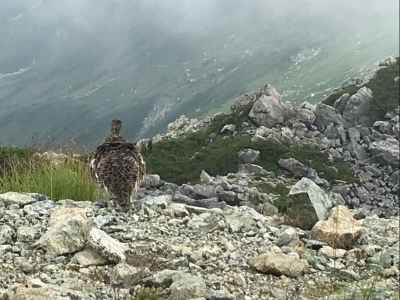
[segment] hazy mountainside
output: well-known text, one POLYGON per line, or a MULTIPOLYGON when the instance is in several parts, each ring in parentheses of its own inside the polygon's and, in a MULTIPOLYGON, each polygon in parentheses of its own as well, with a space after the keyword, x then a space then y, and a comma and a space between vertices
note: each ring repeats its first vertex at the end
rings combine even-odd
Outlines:
POLYGON ((250 4, 244 1, 205 1, 195 5, 189 1, 130 1, 124 0, 102 1, 69 1, 65 4, 42 0, 18 1, 4 1, 0 6, 0 144, 24 144, 41 141, 61 143, 73 138, 81 144, 92 145, 100 140, 107 129, 110 119, 117 117, 123 119, 127 126, 125 134, 131 138, 154 134, 182 113, 193 115, 224 109, 234 97, 269 82, 285 93, 283 99, 298 102, 305 100, 319 101, 334 88, 373 65, 382 58, 396 53, 398 43, 396 3, 377 4, 373 1, 354 1, 350 4, 339 1, 328 6, 315 1, 280 1, 279 7, 271 1, 255 1, 250 4))

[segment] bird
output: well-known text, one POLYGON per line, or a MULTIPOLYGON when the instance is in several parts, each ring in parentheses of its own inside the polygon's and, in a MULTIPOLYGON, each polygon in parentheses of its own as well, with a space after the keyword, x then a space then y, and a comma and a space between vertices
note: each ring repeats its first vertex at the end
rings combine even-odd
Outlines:
POLYGON ((143 157, 141 153, 141 148, 136 144, 128 142, 120 135, 122 124, 122 120, 112 120, 111 129, 111 134, 104 139, 104 142, 97 147, 92 160, 90 162, 90 167, 92 175, 97 183, 109 193, 111 202, 114 207, 119 210, 130 210, 132 202, 138 190, 144 179, 146 171, 146 165, 143 157))

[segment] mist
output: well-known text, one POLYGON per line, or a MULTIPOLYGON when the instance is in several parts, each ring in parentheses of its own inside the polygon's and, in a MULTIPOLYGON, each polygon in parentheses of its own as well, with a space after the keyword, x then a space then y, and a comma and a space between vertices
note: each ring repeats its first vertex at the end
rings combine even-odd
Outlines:
POLYGON ((17 143, 29 141, 32 135, 66 138, 79 136, 81 140, 93 142, 103 133, 111 117, 128 118, 128 134, 132 136, 148 136, 159 131, 180 114, 201 115, 226 108, 232 99, 269 81, 278 87, 289 101, 304 101, 311 94, 321 94, 365 66, 373 64, 389 55, 398 55, 398 0, 273 0, 67 0, 63 1, 45 0, 1 0, 0 6, 0 132, 6 142, 17 143), (292 63, 299 57, 310 59, 319 53, 313 62, 320 62, 319 69, 323 70, 329 64, 339 66, 322 82, 304 82, 304 75, 291 72, 292 63), (17 128, 25 128, 28 123, 29 127, 25 136, 19 136, 17 128), (46 119, 42 118, 43 113, 51 116, 46 119))
POLYGON ((44 39, 50 38, 51 29, 60 30, 57 26, 61 26, 75 32, 72 36, 81 34, 94 35, 99 41, 112 42, 118 41, 118 45, 123 45, 130 31, 135 27, 144 26, 161 31, 165 34, 212 35, 221 32, 246 32, 250 28, 264 28, 270 26, 290 26, 294 21, 297 25, 321 27, 332 32, 336 30, 348 30, 352 31, 363 30, 363 27, 373 26, 376 21, 397 23, 398 17, 398 0, 354 0, 350 1, 342 0, 335 1, 329 0, 253 0, 249 1, 241 0, 204 0, 200 1, 184 0, 70 0, 63 1, 35 0, 3 0, 0 4, 0 22, 3 26, 12 25, 17 30, 29 30, 30 34, 36 34, 44 39), (24 19, 29 19, 30 28, 17 28, 24 19))

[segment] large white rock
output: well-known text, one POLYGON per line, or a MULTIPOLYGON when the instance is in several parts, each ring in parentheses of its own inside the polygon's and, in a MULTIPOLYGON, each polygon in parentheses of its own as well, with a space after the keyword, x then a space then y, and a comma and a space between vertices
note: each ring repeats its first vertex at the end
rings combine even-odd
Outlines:
POLYGON ((70 253, 74 253, 84 248, 89 227, 89 221, 86 215, 86 209, 74 207, 62 207, 55 209, 51 212, 47 231, 36 244, 45 248, 50 255, 57 256, 70 253))
POLYGON ((328 195, 316 184, 311 180, 304 177, 293 186, 289 193, 287 215, 287 219, 290 224, 305 229, 311 229, 315 223, 316 223, 320 220, 324 220, 328 215, 330 209, 332 208, 333 204, 328 195))

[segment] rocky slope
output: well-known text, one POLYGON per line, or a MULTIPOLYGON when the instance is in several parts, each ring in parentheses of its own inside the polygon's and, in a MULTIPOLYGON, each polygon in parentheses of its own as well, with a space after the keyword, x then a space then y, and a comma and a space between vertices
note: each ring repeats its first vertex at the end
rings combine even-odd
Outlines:
POLYGON ((182 117, 169 126, 169 132, 163 136, 158 136, 153 139, 153 149, 147 153, 150 169, 166 178, 179 183, 196 180, 192 175, 192 169, 199 173, 203 169, 214 175, 236 171, 238 164, 242 163, 244 168, 257 169, 253 163, 273 172, 272 176, 277 183, 287 186, 287 179, 298 179, 305 176, 332 191, 341 195, 349 207, 364 209, 366 214, 373 213, 383 216, 397 214, 399 183, 399 105, 398 101, 399 85, 399 59, 391 58, 382 63, 382 67, 371 80, 338 91, 323 102, 316 105, 305 103, 298 105, 282 102, 279 93, 272 87, 268 85, 253 94, 239 97, 229 114, 220 114, 204 120, 192 120, 182 117), (237 155, 246 148, 250 148, 250 154, 237 155), (173 177, 174 167, 179 166, 177 173, 173 177))
MULTIPOLYGON (((370 81, 358 85, 350 93, 338 92, 336 99, 314 106, 307 103, 296 105, 284 103, 276 89, 268 85, 253 94, 240 97, 233 106, 230 114, 219 115, 203 120, 193 120, 183 117, 171 124, 166 134, 143 142, 149 146, 146 155, 151 170, 162 175, 148 175, 130 213, 117 212, 104 202, 78 202, 67 200, 55 202, 43 195, 10 193, 0 194, 0 299, 180 299, 234 300, 279 299, 399 299, 399 219, 398 204, 399 123, 397 98, 389 93, 385 97, 396 101, 386 103, 378 115, 375 102, 382 96, 370 81)), ((398 69, 399 59, 387 59, 373 80, 394 84, 394 92, 398 91, 398 69)))

